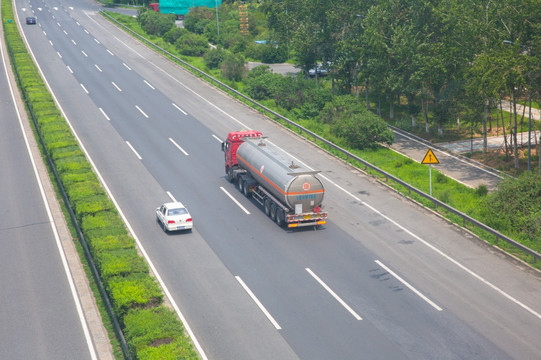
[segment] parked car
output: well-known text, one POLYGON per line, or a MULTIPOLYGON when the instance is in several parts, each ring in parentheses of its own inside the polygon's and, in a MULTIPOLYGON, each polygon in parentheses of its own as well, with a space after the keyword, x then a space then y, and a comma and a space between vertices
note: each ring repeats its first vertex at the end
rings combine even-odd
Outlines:
POLYGON ((319 65, 315 68, 317 69, 309 69, 308 73, 310 77, 315 77, 317 72, 317 76, 326 76, 327 74, 327 70, 320 65, 319 65))
POLYGON ((36 23, 36 18, 34 17, 26 17, 26 24, 29 25, 35 25, 36 23))
POLYGON ((332 64, 329 60, 325 65, 324 67, 324 64, 318 64, 315 69, 309 69, 308 74, 311 77, 315 77, 317 73, 318 78, 320 76, 326 76, 332 64))
POLYGON ((156 209, 156 218, 159 223, 161 223, 164 232, 180 230, 191 230, 193 227, 193 221, 191 216, 189 212, 184 205, 180 202, 171 202, 169 203, 165 203, 156 209))

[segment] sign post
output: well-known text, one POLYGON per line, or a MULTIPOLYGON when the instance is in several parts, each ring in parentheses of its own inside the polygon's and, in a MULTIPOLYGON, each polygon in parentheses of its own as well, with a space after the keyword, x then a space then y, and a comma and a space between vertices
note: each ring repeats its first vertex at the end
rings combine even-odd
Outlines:
POLYGON ((431 172, 431 165, 434 164, 439 164, 439 161, 435 155, 431 148, 429 148, 422 161, 421 160, 421 164, 429 164, 429 195, 432 196, 432 191, 431 172))

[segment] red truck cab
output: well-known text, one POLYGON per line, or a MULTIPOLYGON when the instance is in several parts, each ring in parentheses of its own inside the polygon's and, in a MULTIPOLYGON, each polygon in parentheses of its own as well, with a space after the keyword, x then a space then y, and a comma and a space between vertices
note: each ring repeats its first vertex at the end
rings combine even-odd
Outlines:
POLYGON ((159 3, 150 3, 149 6, 151 9, 157 12, 161 11, 160 10, 159 7, 159 3))
POLYGON ((261 132, 253 130, 249 130, 247 131, 238 131, 230 132, 227 137, 226 141, 222 143, 222 150, 225 155, 225 171, 228 176, 231 176, 231 170, 238 166, 236 154, 238 148, 243 141, 244 138, 249 137, 256 138, 264 136, 261 132))

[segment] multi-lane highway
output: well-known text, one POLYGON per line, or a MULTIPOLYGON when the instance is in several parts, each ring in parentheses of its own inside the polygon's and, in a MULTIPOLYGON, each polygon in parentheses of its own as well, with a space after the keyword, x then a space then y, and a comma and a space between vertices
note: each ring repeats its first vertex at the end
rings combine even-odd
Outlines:
POLYGON ((10 65, 4 48, 0 47, 0 248, 0 359, 96 359, 94 346, 88 334, 76 291, 50 210, 45 198, 44 189, 39 180, 36 166, 30 154, 30 142, 23 136, 21 117, 15 105, 13 93, 6 75, 10 65))
POLYGON ((362 175, 322 151, 210 87, 122 33, 96 13, 97 7, 87 1, 17 0, 17 11, 21 19, 33 12, 38 17, 38 26, 24 26, 24 33, 45 76, 68 119, 172 299, 183 314, 206 356, 211 359, 532 359, 541 357, 538 335, 541 329, 541 280, 443 220, 362 175), (331 221, 323 228, 288 231, 275 226, 254 202, 242 196, 225 178, 220 142, 230 130, 259 129, 273 142, 302 162, 319 170, 326 189, 325 205, 331 221), (155 221, 154 208, 173 197, 185 203, 194 217, 194 232, 165 235, 155 221))

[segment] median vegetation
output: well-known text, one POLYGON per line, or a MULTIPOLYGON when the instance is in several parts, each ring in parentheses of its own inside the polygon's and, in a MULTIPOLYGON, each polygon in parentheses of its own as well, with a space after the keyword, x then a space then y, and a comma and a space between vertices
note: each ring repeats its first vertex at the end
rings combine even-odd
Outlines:
POLYGON ((14 17, 12 2, 4 0, 1 5, 2 23, 11 60, 29 113, 35 121, 36 130, 42 141, 44 155, 51 159, 59 175, 60 185, 65 191, 70 204, 73 209, 77 223, 81 229, 113 307, 113 311, 121 326, 132 358, 139 359, 199 359, 175 313, 164 305, 164 296, 155 279, 150 276, 148 265, 138 254, 134 240, 129 234, 113 203, 109 199, 62 115, 49 92, 20 35, 14 17))

